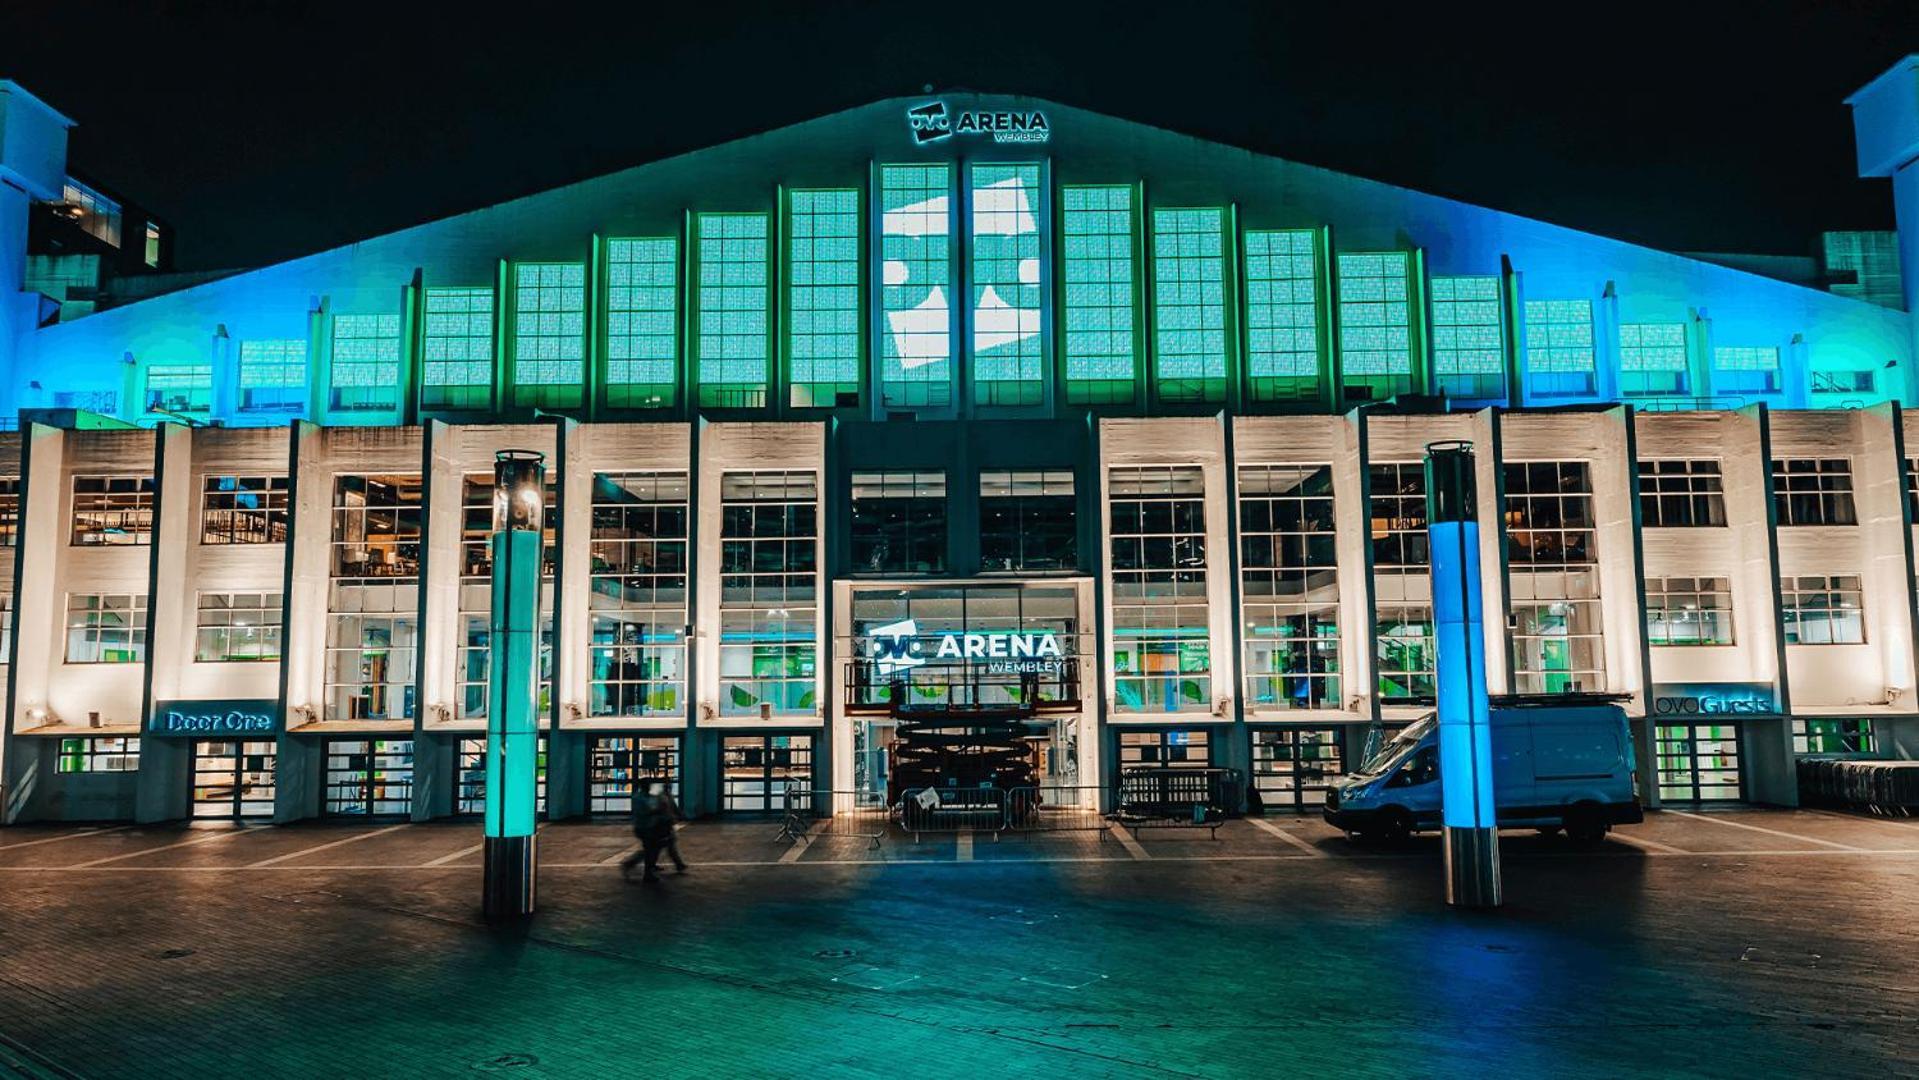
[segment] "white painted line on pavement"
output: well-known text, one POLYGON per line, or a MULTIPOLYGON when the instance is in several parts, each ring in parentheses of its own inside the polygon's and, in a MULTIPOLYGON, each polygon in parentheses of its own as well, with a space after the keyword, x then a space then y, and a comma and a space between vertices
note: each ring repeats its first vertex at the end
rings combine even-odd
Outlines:
POLYGON ((956 861, 969 862, 974 860, 974 835, 969 829, 958 833, 956 840, 956 861))
POLYGON ((244 868, 251 869, 260 868, 294 860, 301 857, 341 846, 408 827, 405 823, 367 831, 344 838, 272 857, 249 864, 244 868))
POLYGON ((594 864, 600 866, 613 865, 622 861, 632 854, 641 850, 641 844, 633 843, 594 864))
POLYGON ((1857 852, 1865 850, 1854 846, 1816 838, 1808 837, 1773 829, 1725 819, 1712 815, 1663 808, 1660 812, 1712 823, 1815 844, 1846 851, 1857 852))
POLYGON ((0 851, 35 846, 76 838, 101 835, 122 831, 134 827, 129 824, 104 828, 90 828, 51 837, 0 845, 0 851))
POLYGON ((791 846, 776 860, 780 864, 788 864, 797 863, 805 851, 826 827, 828 819, 822 818, 809 825, 803 834, 793 839, 791 846))
POLYGON ((175 843, 129 852, 71 865, 62 869, 86 869, 157 852, 198 845, 233 837, 253 830, 241 827, 175 843))
POLYGON ((421 864, 422 868, 443 866, 456 860, 483 850, 484 844, 480 843, 463 848, 421 864))
POLYGON ((1307 841, 1259 817, 1249 816, 1245 819, 1256 827, 1289 844, 1316 857, 1329 857, 1328 853, 1307 841))
POLYGON ((1109 827, 1111 832, 1133 860, 1150 860, 1154 857, 1118 822, 1113 822, 1109 827))
POLYGON ((1609 833, 1611 839, 1650 853, 1669 854, 1694 854, 1683 849, 1656 841, 1623 833, 1615 830, 1609 833))

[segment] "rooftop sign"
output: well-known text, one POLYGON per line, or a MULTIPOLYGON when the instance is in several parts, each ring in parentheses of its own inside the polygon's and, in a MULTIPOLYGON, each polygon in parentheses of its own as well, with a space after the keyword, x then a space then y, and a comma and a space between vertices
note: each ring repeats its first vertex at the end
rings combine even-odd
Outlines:
POLYGON ((1051 127, 1045 114, 1037 110, 978 110, 953 113, 942 99, 909 108, 906 115, 917 145, 924 145, 957 136, 968 137, 990 136, 994 143, 1047 143, 1051 127))

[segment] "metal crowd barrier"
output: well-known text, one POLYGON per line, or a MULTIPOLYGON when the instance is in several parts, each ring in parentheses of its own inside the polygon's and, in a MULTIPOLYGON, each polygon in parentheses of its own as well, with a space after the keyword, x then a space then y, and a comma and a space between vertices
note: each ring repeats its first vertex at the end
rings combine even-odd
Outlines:
POLYGON ((1216 768, 1161 767, 1136 767, 1122 770, 1112 819, 1136 834, 1144 827, 1205 828, 1217 840, 1217 830, 1227 817, 1239 815, 1243 802, 1244 781, 1238 770, 1216 768))
POLYGON ((1100 809, 1100 788, 1085 786, 1038 785, 1016 787, 1006 790, 1004 830, 1014 834, 1032 834, 1077 831, 1098 831, 1104 841, 1107 822, 1100 809))
POLYGON ((925 834, 984 832, 997 835, 1005 825, 1006 791, 991 787, 928 787, 905 789, 900 805, 900 825, 905 831, 913 833, 916 842, 925 834))
POLYGON ((885 802, 883 793, 845 790, 810 789, 798 784, 790 784, 785 791, 782 824, 776 839, 809 843, 819 838, 848 837, 867 840, 872 848, 878 848, 887 832, 892 812, 885 802))

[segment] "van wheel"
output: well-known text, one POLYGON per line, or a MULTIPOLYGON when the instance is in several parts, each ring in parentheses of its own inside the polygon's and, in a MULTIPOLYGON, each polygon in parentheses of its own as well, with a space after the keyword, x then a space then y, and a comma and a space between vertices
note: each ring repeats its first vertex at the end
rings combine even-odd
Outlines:
POLYGON ((1411 835, 1413 830, 1413 821, 1409 812, 1400 808, 1390 808, 1382 812, 1378 825, 1373 831, 1373 835, 1379 840, 1390 843, 1398 843, 1406 841, 1411 835))
POLYGON ((1597 807, 1589 804, 1583 804, 1570 808, 1566 813, 1564 819, 1567 836, 1573 843, 1585 846, 1598 844, 1611 828, 1601 815, 1597 807))

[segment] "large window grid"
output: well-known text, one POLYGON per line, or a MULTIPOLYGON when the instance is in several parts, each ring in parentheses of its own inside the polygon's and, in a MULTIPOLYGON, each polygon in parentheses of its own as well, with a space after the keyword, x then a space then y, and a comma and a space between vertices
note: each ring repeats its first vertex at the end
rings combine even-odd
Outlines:
POLYGON ((1822 459, 1792 458, 1772 460, 1772 473, 1776 524, 1783 526, 1848 526, 1857 524, 1850 460, 1844 458, 1822 459))
POLYGON ((1440 393, 1461 400, 1503 400, 1507 397, 1504 325, 1501 301, 1501 278, 1494 276, 1433 277, 1431 284, 1434 376, 1440 393))
POLYGON ((1752 394, 1774 394, 1782 389, 1780 370, 1780 350, 1776 347, 1740 346, 1720 346, 1713 349, 1714 365, 1713 388, 1715 393, 1752 394))
MULTIPOLYGON (((462 632, 456 662, 456 717, 473 720, 487 716, 489 697, 492 540, 494 529, 494 476, 488 473, 466 475, 462 484, 459 613, 462 632)), ((538 661, 537 709, 540 716, 548 715, 551 697, 554 582, 557 551, 557 528, 560 514, 553 477, 549 474, 543 500, 540 601, 541 625, 538 661)))
POLYGON ((285 476, 244 476, 208 475, 203 478, 201 508, 201 543, 211 545, 283 543, 287 537, 290 520, 290 479, 285 476))
POLYGON ((586 267, 579 263, 525 263, 514 266, 514 291, 512 405, 523 408, 579 408, 584 402, 586 267))
POLYGON ((679 288, 678 237, 613 238, 607 241, 607 323, 606 404, 612 408, 661 408, 675 405, 679 378, 678 292, 679 288))
POLYGON ((1619 325, 1620 376, 1621 392, 1630 395, 1680 395, 1688 392, 1688 362, 1686 328, 1683 324, 1641 324, 1628 323, 1619 325))
POLYGON ((1339 293, 1339 334, 1343 393, 1346 400, 1379 400, 1414 391, 1411 254, 1406 252, 1375 252, 1371 253, 1340 253, 1337 258, 1339 293))
POLYGON ((1728 579, 1715 577, 1649 578, 1644 580, 1646 621, 1648 642, 1654 646, 1734 645, 1734 631, 1731 587, 1728 579))
POLYGON ((589 716, 672 716, 684 714, 687 593, 688 482, 685 472, 594 474, 590 547, 589 716))
POLYGON ((0 477, 0 547, 12 547, 17 546, 20 515, 21 478, 16 476, 0 477))
POLYGON ((1819 719, 1796 718, 1791 722, 1794 754, 1865 755, 1874 753, 1876 745, 1870 720, 1847 718, 1819 719))
POLYGON ((1063 349, 1067 401, 1078 404, 1122 404, 1134 401, 1137 372, 1137 321, 1135 225, 1132 188, 1124 186, 1068 186, 1061 189, 1061 208, 1064 342, 1063 349))
POLYGON ((819 518, 817 476, 811 471, 728 472, 722 475, 720 710, 723 715, 813 716, 817 708, 817 618, 819 518))
POLYGON ((1154 209, 1153 214, 1154 377, 1160 399, 1170 402, 1223 402, 1228 363, 1227 305, 1225 263, 1225 211, 1218 208, 1154 209))
POLYGON ((768 219, 764 213, 703 213, 696 216, 697 318, 696 326, 698 401, 703 407, 756 408, 766 405, 771 335, 769 326, 768 219))
POLYGON ((953 342, 952 321, 952 223, 951 172, 946 164, 884 165, 879 168, 881 227, 881 405, 888 408, 942 408, 951 404, 953 342))
POLYGON ((334 411, 395 411, 401 407, 400 369, 401 365, 401 341, 400 318, 398 314, 342 314, 333 316, 331 358, 329 374, 329 408, 334 411))
POLYGON ((787 319, 791 406, 799 408, 857 405, 862 348, 861 317, 862 248, 860 222, 860 192, 856 189, 794 190, 788 198, 788 296, 787 319))
POLYGON ((1197 466, 1149 467, 1114 467, 1107 476, 1110 517, 1115 706, 1118 712, 1165 713, 1208 710, 1212 703, 1210 633, 1203 473, 1197 466))
POLYGON ((495 352, 495 295, 492 287, 434 287, 424 290, 421 408, 453 410, 477 410, 491 407, 495 352))
POLYGON ((1047 287, 1040 223, 1041 173, 1039 164, 971 164, 970 168, 971 221, 969 237, 972 347, 970 361, 977 404, 1010 406, 1038 404, 1044 399, 1046 347, 1041 318, 1047 287))
POLYGON ((142 594, 92 594, 72 593, 67 596, 65 631, 65 662, 69 664, 137 664, 145 661, 147 638, 147 597, 142 594))
POLYGON ((1543 397, 1588 395, 1596 390, 1596 342, 1592 303, 1588 300, 1527 300, 1524 305, 1526 354, 1526 385, 1530 394, 1543 397))
POLYGON ((281 592, 227 593, 201 592, 198 597, 196 624, 195 661, 200 663, 277 661, 281 658, 283 609, 281 592))
POLYGON ((140 739, 136 737, 82 737, 60 739, 56 772, 62 774, 76 774, 138 771, 139 765, 140 739))
POLYGON ((1638 463, 1641 526, 1670 528, 1725 527, 1727 521, 1721 465, 1719 461, 1706 459, 1643 460, 1638 463))
POLYGON ((414 688, 418 645, 418 575, 423 522, 422 483, 418 474, 338 475, 334 486, 323 714, 327 720, 411 720, 415 714, 414 688))
POLYGON ((1604 689, 1604 660, 1590 465, 1579 460, 1504 464, 1514 683, 1519 693, 1558 693, 1604 689))
POLYGON ((238 353, 239 407, 243 413, 303 413, 308 403, 308 342, 304 339, 241 340, 238 353))
POLYGON ((155 480, 148 476, 77 475, 72 478, 72 506, 70 544, 78 546, 143 546, 151 543, 155 480))
POLYGON ((1862 578, 1857 575, 1801 575, 1780 578, 1781 620, 1785 643, 1789 645, 1836 645, 1865 643, 1862 578))
POLYGON ((1074 474, 1070 471, 987 471, 980 474, 980 541, 981 569, 985 572, 1038 572, 1070 570, 1077 566, 1077 505, 1074 474))
POLYGON ((852 572, 918 574, 943 572, 946 566, 947 530, 946 478, 941 471, 855 472, 851 478, 851 508, 849 538, 852 572))
POLYGON ((1247 230, 1243 237, 1246 299, 1246 364, 1251 398, 1256 401, 1313 401, 1319 396, 1321 374, 1318 264, 1315 230, 1247 230))
POLYGON ((213 380, 211 364, 154 364, 147 367, 145 403, 148 413, 169 414, 207 414, 212 404, 213 380))
POLYGON ((1426 490, 1423 464, 1415 463, 1376 463, 1369 465, 1369 532, 1373 549, 1378 694, 1383 702, 1398 704, 1431 703, 1436 695, 1436 648, 1431 589, 1426 490))
POLYGON ((1329 465, 1262 465, 1241 467, 1238 476, 1245 699, 1253 709, 1336 709, 1341 706, 1340 677, 1339 591, 1332 471, 1329 465))

